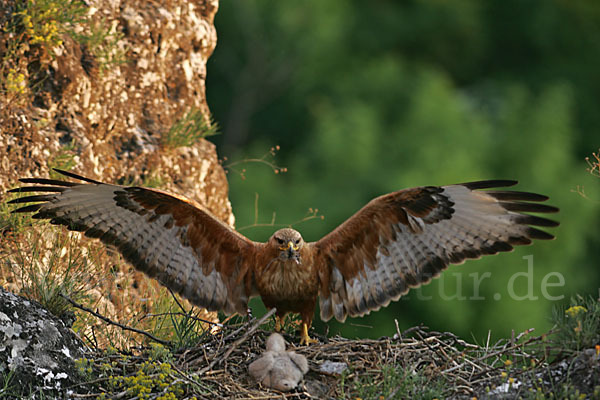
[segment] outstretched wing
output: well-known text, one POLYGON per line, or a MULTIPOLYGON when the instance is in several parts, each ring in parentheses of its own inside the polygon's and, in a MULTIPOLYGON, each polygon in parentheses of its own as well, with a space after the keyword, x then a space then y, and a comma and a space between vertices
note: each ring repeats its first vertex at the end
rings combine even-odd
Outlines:
POLYGON ((65 225, 69 230, 82 231, 88 237, 98 238, 106 244, 116 247, 131 264, 197 305, 212 311, 222 310, 229 314, 234 312, 245 313, 251 288, 250 271, 259 244, 251 241, 225 225, 204 208, 188 199, 157 190, 138 187, 126 187, 102 183, 67 172, 57 170, 65 175, 88 182, 82 184, 73 182, 35 178, 20 179, 25 183, 32 183, 37 185, 14 189, 9 192, 41 192, 46 194, 28 196, 14 199, 8 203, 35 203, 20 208, 12 212, 37 212, 32 218, 49 219, 51 223, 65 225))
POLYGON ((341 322, 348 316, 361 316, 388 304, 392 300, 396 300, 411 288, 427 283, 450 264, 456 264, 485 255, 512 250, 514 245, 529 245, 533 239, 554 239, 552 235, 531 226, 555 227, 558 222, 520 212, 549 213, 558 212, 557 208, 537 203, 547 200, 546 196, 531 193, 493 190, 479 191, 476 190, 512 186, 517 181, 483 181, 440 187, 422 187, 403 190, 376 198, 332 232, 313 244, 320 281, 320 301, 321 317, 325 322, 334 316, 341 322))

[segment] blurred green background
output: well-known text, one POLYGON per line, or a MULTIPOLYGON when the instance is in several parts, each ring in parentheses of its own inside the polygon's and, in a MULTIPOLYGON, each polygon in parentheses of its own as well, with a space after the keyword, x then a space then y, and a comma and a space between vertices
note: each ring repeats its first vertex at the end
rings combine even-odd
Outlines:
MULTIPOLYGON (((307 241, 318 240, 375 196, 407 187, 446 184, 483 179, 519 179, 518 189, 550 195, 552 204, 561 207, 557 239, 451 268, 433 283, 364 318, 323 324, 315 314, 316 331, 342 334, 348 337, 377 337, 395 333, 394 318, 402 330, 421 323, 435 330, 450 330, 462 336, 482 341, 491 329, 493 338, 534 327, 539 334, 550 327, 552 305, 568 303, 574 293, 598 295, 600 283, 600 179, 587 173, 584 159, 600 147, 600 3, 594 0, 547 0, 375 1, 307 0, 302 2, 229 0, 222 2, 216 18, 218 45, 208 64, 207 99, 222 134, 213 138, 225 165, 262 156, 289 171, 277 174, 266 164, 247 162, 229 166, 230 193, 238 228, 254 224, 257 211, 259 223, 269 223, 274 212, 277 224, 290 224, 303 219, 309 208, 316 208, 323 217, 295 224, 307 241), (268 150, 278 144, 281 148, 273 160, 268 150), (542 286, 559 283, 562 275, 565 286, 542 286), (576 192, 583 187, 588 200, 576 192), (526 258, 533 255, 531 270, 526 258)), ((258 227, 242 230, 253 240, 266 240, 276 228, 258 227)))

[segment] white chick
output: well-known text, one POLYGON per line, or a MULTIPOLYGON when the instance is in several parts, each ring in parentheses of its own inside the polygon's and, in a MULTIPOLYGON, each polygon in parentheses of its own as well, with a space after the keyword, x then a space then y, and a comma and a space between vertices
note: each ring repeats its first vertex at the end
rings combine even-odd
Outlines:
POLYGON ((272 388, 282 391, 288 391, 295 388, 308 370, 308 364, 305 357, 292 351, 285 351, 285 342, 282 336, 277 333, 273 333, 268 339, 266 345, 266 350, 261 357, 256 360, 249 365, 249 372, 252 377, 263 385, 272 388))

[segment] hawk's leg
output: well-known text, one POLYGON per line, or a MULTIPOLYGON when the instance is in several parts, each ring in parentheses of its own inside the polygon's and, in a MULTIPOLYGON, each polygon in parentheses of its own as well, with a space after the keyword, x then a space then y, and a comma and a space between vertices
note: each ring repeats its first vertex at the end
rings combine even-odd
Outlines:
POLYGON ((275 315, 276 322, 275 323, 275 328, 274 328, 276 332, 281 332, 282 328, 283 328, 283 324, 282 319, 279 315, 275 315))
POLYGON ((303 344, 308 345, 316 343, 318 343, 318 340, 310 338, 308 334, 308 325, 305 321, 302 324, 302 330, 300 344, 303 345, 303 344))

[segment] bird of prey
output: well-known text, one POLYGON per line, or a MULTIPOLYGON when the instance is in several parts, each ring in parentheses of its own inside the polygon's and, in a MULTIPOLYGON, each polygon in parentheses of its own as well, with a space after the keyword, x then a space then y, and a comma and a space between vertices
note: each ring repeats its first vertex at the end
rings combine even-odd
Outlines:
POLYGON ((46 219, 115 247, 132 265, 197 305, 212 311, 246 314, 250 297, 260 296, 268 309, 276 308, 276 330, 281 330, 281 319, 288 313, 299 313, 302 319, 301 344, 317 342, 308 335, 318 298, 321 320, 328 321, 333 317, 343 322, 347 316, 358 317, 380 308, 399 298, 410 289, 427 283, 449 265, 491 254, 512 250, 514 245, 528 245, 535 239, 554 239, 553 235, 534 227, 555 227, 559 222, 525 213, 555 213, 558 208, 542 204, 548 197, 537 194, 501 189, 517 184, 511 180, 490 180, 443 186, 425 186, 401 190, 375 198, 334 230, 315 242, 305 242, 298 231, 288 228, 277 230, 266 243, 252 241, 219 220, 205 208, 192 200, 156 189, 122 186, 99 182, 70 172, 56 170, 62 174, 83 182, 30 178, 20 179, 23 183, 35 185, 13 189, 9 192, 36 192, 45 193, 12 199, 9 203, 31 203, 12 212, 36 212, 32 218, 46 219))

